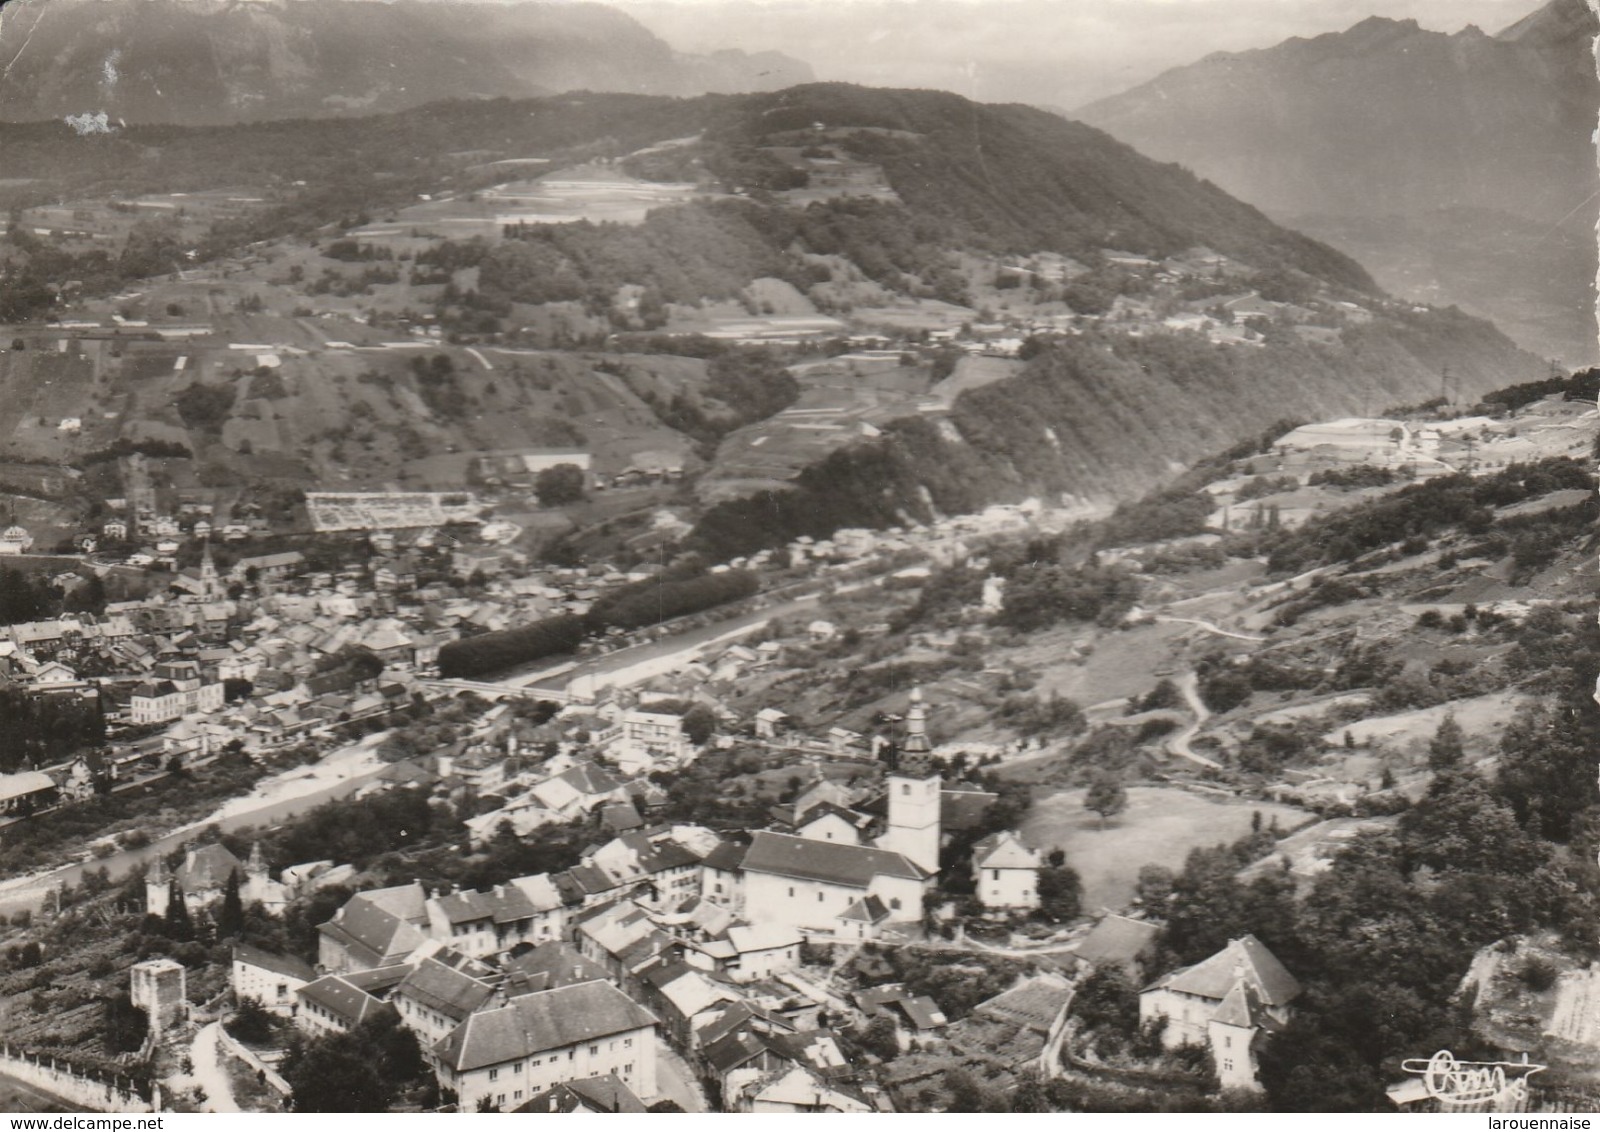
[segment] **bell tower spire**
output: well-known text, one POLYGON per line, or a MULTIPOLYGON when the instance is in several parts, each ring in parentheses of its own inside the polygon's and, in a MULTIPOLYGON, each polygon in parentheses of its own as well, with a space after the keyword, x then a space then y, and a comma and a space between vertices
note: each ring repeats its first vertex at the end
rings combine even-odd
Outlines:
POLYGON ((941 796, 942 778, 933 757, 933 748, 926 729, 926 711, 920 687, 912 691, 906 722, 906 733, 897 768, 887 776, 888 829, 878 841, 878 847, 898 852, 930 874, 938 873, 941 842, 941 796))

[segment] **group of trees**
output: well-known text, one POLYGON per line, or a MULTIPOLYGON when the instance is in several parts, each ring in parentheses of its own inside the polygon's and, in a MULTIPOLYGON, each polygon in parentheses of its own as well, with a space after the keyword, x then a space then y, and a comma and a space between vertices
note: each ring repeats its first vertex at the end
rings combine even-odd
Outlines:
POLYGON ((235 398, 235 388, 231 385, 210 385, 194 382, 179 391, 174 402, 179 416, 187 427, 198 431, 215 433, 220 431, 234 404, 235 398))
POLYGON ((1567 399, 1594 402, 1600 395, 1600 369, 1590 368, 1573 373, 1510 386, 1485 395, 1484 402, 1501 406, 1508 411, 1513 411, 1554 394, 1561 394, 1567 399))
POLYGON ((281 1069, 292 1090, 292 1107, 296 1112, 386 1112, 402 1093, 428 1084, 431 1077, 414 1032, 402 1024, 398 1012, 387 1004, 351 1031, 330 1033, 291 1044, 281 1069))
POLYGON ((754 596, 759 590, 759 577, 750 570, 728 570, 717 573, 703 573, 675 576, 669 574, 617 588, 602 595, 586 614, 591 628, 597 631, 613 627, 628 629, 647 627, 681 616, 754 596))
MULTIPOLYGON (((1359 835, 1300 900, 1288 872, 1269 865, 1241 880, 1240 866, 1272 854, 1276 830, 1260 827, 1236 845, 1194 850, 1179 873, 1151 866, 1141 872, 1138 893, 1143 904, 1164 922, 1147 974, 1198 961, 1247 932, 1259 937, 1307 986, 1290 1026, 1264 1046, 1259 1064, 1270 1107, 1283 1111, 1339 1111, 1381 1108, 1396 1059, 1443 1047, 1470 1057, 1480 1044, 1452 998, 1476 949, 1519 932, 1554 926, 1585 954, 1592 949, 1597 912, 1591 858, 1597 808, 1591 763, 1579 753, 1587 737, 1579 721, 1545 709, 1530 709, 1508 728, 1499 769, 1491 779, 1464 768, 1461 730, 1447 717, 1429 747, 1435 777, 1424 797, 1402 814, 1395 829, 1359 835), (1568 839, 1581 851, 1567 855, 1558 843, 1568 839)), ((1110 993, 1079 1004, 1126 1016, 1126 996, 1110 993)))
POLYGON ((105 740, 105 721, 97 700, 87 700, 73 696, 37 696, 17 687, 0 687, 0 751, 0 773, 11 773, 28 766, 38 767, 52 765, 76 752, 102 745, 105 740))
POLYGON ((409 366, 419 396, 432 414, 441 420, 452 421, 462 419, 469 410, 466 397, 457 379, 453 362, 447 354, 440 353, 429 357, 415 356, 410 359, 409 366))
POLYGON ((439 670, 445 677, 471 677, 503 671, 520 664, 574 651, 588 635, 612 628, 637 629, 753 596, 759 591, 759 576, 747 570, 728 570, 720 572, 696 572, 668 573, 652 579, 619 587, 603 594, 583 617, 563 615, 513 629, 495 631, 450 642, 440 648, 439 670))
POLYGON ((1114 620, 1127 611, 1138 599, 1140 588, 1131 571, 1116 566, 1104 567, 1093 565, 1074 568, 1056 563, 1030 563, 1009 576, 996 620, 1000 624, 1025 631, 1037 631, 1062 621, 1077 622, 1114 620))
POLYGON ((47 618, 59 609, 61 596, 58 590, 38 575, 10 567, 0 567, 0 624, 9 625, 47 618))
POLYGON ((562 615, 515 628, 490 632, 448 642, 440 648, 438 660, 439 671, 445 678, 468 678, 500 672, 544 657, 572 653, 587 635, 584 618, 568 615, 562 615))
POLYGON ((543 507, 561 507, 582 501, 586 492, 587 478, 581 466, 570 463, 563 463, 541 469, 536 475, 534 484, 536 496, 543 507))
POLYGON ((1561 457, 1512 466, 1487 476, 1454 475, 1438 477, 1334 513, 1276 536, 1270 548, 1269 567, 1274 573, 1298 573, 1319 565, 1350 561, 1366 553, 1413 538, 1427 539, 1451 527, 1475 535, 1487 534, 1496 522, 1494 509, 1536 498, 1560 489, 1591 490, 1590 471, 1578 460, 1561 457))
POLYGON ((714 446, 721 438, 736 429, 770 417, 795 403, 801 393, 799 384, 773 352, 756 346, 718 349, 707 361, 707 381, 698 397, 685 389, 666 401, 649 389, 640 392, 664 424, 688 435, 707 446, 714 446))

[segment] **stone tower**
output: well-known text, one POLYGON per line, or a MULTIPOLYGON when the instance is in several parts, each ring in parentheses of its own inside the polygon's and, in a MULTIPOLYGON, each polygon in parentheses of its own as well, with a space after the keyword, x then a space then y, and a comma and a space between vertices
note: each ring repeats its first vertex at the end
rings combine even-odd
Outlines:
POLYGON ((209 537, 204 540, 199 572, 200 600, 207 603, 220 601, 225 595, 213 558, 209 537))
POLYGON ((926 733, 926 713, 920 689, 914 689, 907 718, 907 733, 900 755, 898 768, 887 777, 888 828, 878 842, 879 847, 897 852, 930 873, 938 873, 941 838, 941 776, 932 758, 932 747, 926 733))
POLYGON ((187 1017, 186 972, 182 965, 168 958, 158 958, 135 964, 130 970, 130 998, 133 1005, 146 1011, 151 1033, 157 1037, 187 1017))

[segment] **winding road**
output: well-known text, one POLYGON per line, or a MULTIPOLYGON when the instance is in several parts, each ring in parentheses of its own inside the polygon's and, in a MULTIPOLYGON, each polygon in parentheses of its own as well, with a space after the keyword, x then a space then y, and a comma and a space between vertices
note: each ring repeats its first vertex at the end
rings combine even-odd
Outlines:
POLYGON ((1209 758, 1195 752, 1190 745, 1191 741, 1211 715, 1198 693, 1198 679, 1194 670, 1186 670, 1176 681, 1177 686, 1196 718, 1194 722, 1168 739, 1167 748, 1170 753, 1211 769, 1221 769, 1220 764, 1209 758))
POLYGON ((1268 638, 1258 635, 1242 633, 1224 629, 1209 621, 1191 618, 1175 617, 1158 613, 1153 619, 1158 622, 1191 624, 1207 630, 1217 635, 1254 643, 1263 643, 1268 638))

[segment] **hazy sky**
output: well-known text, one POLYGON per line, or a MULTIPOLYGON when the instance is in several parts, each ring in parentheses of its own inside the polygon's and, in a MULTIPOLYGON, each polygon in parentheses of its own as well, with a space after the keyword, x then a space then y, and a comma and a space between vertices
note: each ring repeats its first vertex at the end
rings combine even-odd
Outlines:
POLYGON ((1269 46, 1290 37, 1341 31, 1367 17, 1414 18, 1426 29, 1455 33, 1471 23, 1492 34, 1540 7, 1543 0, 612 0, 680 50, 700 52, 726 47, 782 51, 811 63, 818 77, 884 85, 934 86, 989 101, 1012 100, 1048 103, 1068 109, 1143 82, 1167 68, 1190 63, 1210 53, 1269 46))

